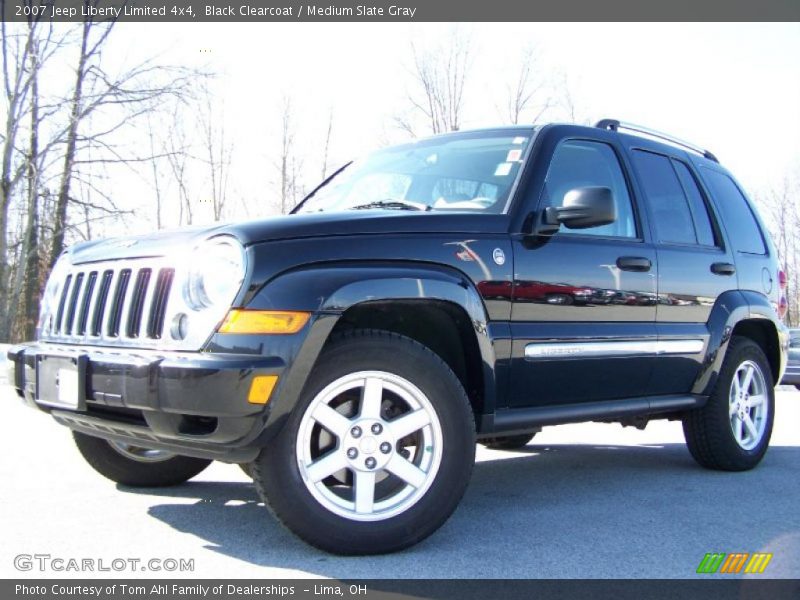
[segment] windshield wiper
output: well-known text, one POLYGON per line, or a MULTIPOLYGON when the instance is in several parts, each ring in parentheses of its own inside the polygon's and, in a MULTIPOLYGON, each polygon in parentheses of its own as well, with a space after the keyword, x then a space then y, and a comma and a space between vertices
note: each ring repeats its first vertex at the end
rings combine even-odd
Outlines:
POLYGON ((427 211, 431 210, 430 205, 402 200, 396 199, 389 199, 385 200, 379 200, 351 207, 347 210, 363 210, 377 208, 382 208, 404 210, 408 210, 427 211))

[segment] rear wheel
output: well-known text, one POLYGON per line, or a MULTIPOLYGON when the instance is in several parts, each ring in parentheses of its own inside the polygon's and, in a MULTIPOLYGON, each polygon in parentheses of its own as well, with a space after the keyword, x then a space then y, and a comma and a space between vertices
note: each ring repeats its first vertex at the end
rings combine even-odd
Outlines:
POLYGON ((73 437, 80 453, 93 469, 105 477, 120 484, 137 487, 150 487, 169 486, 183 483, 203 471, 212 462, 208 460, 176 455, 168 452, 150 449, 120 442, 109 441, 77 432, 73 432, 73 437))
POLYGON ((748 338, 734 336, 730 342, 715 389, 704 407, 690 412, 683 418, 683 428, 689 450, 697 462, 706 468, 731 471, 747 470, 756 466, 766 453, 771 435, 774 418, 774 386, 768 361, 760 347, 748 338))
POLYGON ((524 447, 535 437, 536 433, 535 431, 534 433, 486 438, 479 440, 479 443, 487 448, 497 450, 516 450, 524 447))
POLYGON ((255 486, 278 518, 291 530, 311 545, 336 554, 374 554, 396 551, 421 541, 444 523, 456 507, 465 490, 474 460, 475 438, 472 411, 461 384, 446 364, 434 352, 410 339, 386 332, 370 330, 353 332, 327 346, 310 377, 298 403, 283 430, 252 464, 255 486))

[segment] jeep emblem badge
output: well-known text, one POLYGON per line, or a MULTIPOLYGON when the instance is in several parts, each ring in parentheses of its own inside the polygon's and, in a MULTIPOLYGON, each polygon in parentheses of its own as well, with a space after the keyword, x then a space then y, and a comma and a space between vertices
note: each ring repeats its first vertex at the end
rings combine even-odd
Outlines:
POLYGON ((493 256, 494 262, 498 265, 503 265, 505 262, 505 256, 504 251, 500 248, 495 248, 493 252, 493 256))

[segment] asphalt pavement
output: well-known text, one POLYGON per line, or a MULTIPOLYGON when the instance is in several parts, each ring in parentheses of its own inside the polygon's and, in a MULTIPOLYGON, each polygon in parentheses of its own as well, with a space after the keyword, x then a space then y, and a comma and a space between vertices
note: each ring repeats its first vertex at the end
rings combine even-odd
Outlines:
POLYGON ((800 564, 800 392, 784 387, 778 393, 775 428, 770 449, 759 468, 742 474, 707 471, 694 464, 685 447, 679 423, 653 422, 644 432, 614 424, 583 424, 546 428, 521 452, 479 450, 470 486, 459 508, 441 530, 414 548, 389 556, 340 558, 310 548, 282 528, 259 501, 253 486, 236 466, 216 463, 187 484, 167 489, 126 489, 104 479, 83 462, 67 431, 44 414, 23 406, 0 380, 3 433, 0 439, 0 520, 0 577, 106 577, 111 576, 262 578, 325 577, 342 578, 691 578, 706 552, 773 552, 773 557, 762 577, 798 577, 800 564), (194 572, 97 571, 110 566, 113 558, 141 560, 194 560, 194 572), (40 571, 34 558, 32 571, 15 569, 15 556, 36 554, 64 559, 93 560, 95 571, 40 571))

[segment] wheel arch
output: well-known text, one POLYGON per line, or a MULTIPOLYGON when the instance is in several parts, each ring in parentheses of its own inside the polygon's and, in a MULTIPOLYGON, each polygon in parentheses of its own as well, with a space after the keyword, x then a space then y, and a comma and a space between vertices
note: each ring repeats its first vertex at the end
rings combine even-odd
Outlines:
POLYGON ((707 395, 712 391, 721 368, 731 339, 735 335, 750 338, 760 346, 768 360, 775 385, 779 382, 785 367, 788 333, 775 312, 768 299, 759 293, 738 290, 724 293, 718 299, 712 311, 708 324, 710 336, 704 366, 696 380, 693 392, 698 394, 707 395))

